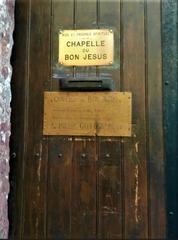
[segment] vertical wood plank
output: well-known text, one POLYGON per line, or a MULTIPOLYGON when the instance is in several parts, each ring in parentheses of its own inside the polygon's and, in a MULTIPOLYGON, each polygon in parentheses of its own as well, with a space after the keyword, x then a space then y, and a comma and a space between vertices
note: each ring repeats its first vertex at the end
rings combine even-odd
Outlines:
MULTIPOLYGON (((62 239, 67 238, 71 238, 71 176, 73 145, 72 138, 58 136, 54 137, 50 136, 49 139, 49 151, 48 170, 47 205, 47 238, 58 238, 62 239)), ((53 0, 52 3, 52 41, 51 45, 52 55, 52 76, 51 89, 49 90, 55 91, 59 91, 59 78, 64 77, 73 76, 73 68, 65 67, 58 64, 58 46, 59 42, 58 39, 59 29, 73 29, 74 5, 74 0, 64 0, 57 1, 53 0)))
POLYGON ((26 107, 26 88, 28 84, 27 68, 28 62, 28 57, 29 21, 29 2, 17 0, 15 6, 15 20, 14 45, 11 59, 12 63, 13 71, 11 84, 12 94, 12 98, 11 105, 12 109, 11 116, 11 126, 10 153, 11 157, 10 164, 10 182, 9 209, 9 237, 15 239, 20 239, 22 227, 22 222, 23 196, 23 166, 26 156, 25 152, 26 144, 26 134, 27 132, 25 118, 27 110, 26 107))
POLYGON ((80 0, 76 0, 76 13, 75 11, 76 16, 75 23, 77 28, 90 29, 94 29, 92 28, 96 27, 96 0, 88 0, 84 1, 80 0))
POLYGON ((121 193, 121 147, 119 139, 108 139, 104 138, 99 140, 99 157, 98 162, 99 170, 98 176, 99 180, 98 189, 99 194, 98 201, 99 199, 98 208, 98 237, 101 239, 122 239, 122 207, 121 202, 122 204, 121 193))
POLYGON ((49 148, 48 181, 48 210, 47 217, 48 221, 47 228, 47 238, 52 239, 54 238, 59 239, 70 238, 70 225, 71 219, 70 220, 71 213, 70 215, 71 209, 71 178, 72 170, 71 172, 72 163, 71 165, 72 159, 72 138, 64 138, 54 137, 49 139, 49 148))
POLYGON ((166 239, 166 233, 165 194, 165 187, 164 172, 165 168, 164 159, 163 136, 163 120, 162 97, 162 67, 161 44, 161 28, 160 1, 147 1, 147 19, 146 23, 147 31, 147 84, 148 94, 147 92, 148 100, 148 114, 149 154, 149 164, 148 166, 149 176, 149 237, 152 239, 166 239))
MULTIPOLYGON (((96 8, 97 4, 97 0, 84 0, 86 1, 80 0, 75 0, 75 10, 74 27, 78 29, 96 29, 97 27, 97 13, 96 8)), ((85 77, 96 77, 96 67, 91 66, 87 66, 85 67, 74 67, 75 71, 74 73, 76 78, 85 77)))
POLYGON ((147 169, 146 146, 145 101, 145 50, 144 27, 144 1, 123 1, 122 6, 122 11, 123 53, 122 73, 123 75, 123 90, 132 92, 133 96, 133 117, 132 121, 135 126, 135 130, 133 130, 133 137, 129 139, 124 139, 124 184, 125 214, 124 238, 129 239, 146 239, 148 236, 147 188, 147 169))
POLYGON ((121 55, 120 42, 120 0, 115 1, 115 0, 106 1, 102 1, 98 0, 99 2, 99 11, 98 24, 99 28, 108 28, 113 30, 114 36, 114 61, 112 65, 110 66, 103 66, 99 67, 100 73, 100 77, 107 75, 109 75, 114 81, 115 85, 115 89, 117 92, 120 88, 120 60, 121 55))
MULTIPOLYGON (((96 143, 95 139, 88 140, 84 138, 78 141, 77 138, 74 141, 73 160, 72 169, 73 167, 72 182, 72 204, 71 237, 81 239, 86 238, 84 239, 96 238, 96 168, 95 164, 96 160, 96 143), (86 157, 83 156, 86 154, 86 157)), ((84 1, 80 0, 75 0, 74 10, 74 28, 79 29, 89 29, 96 28, 96 0, 88 0, 84 1)), ((74 67, 74 77, 76 78, 89 77, 96 76, 96 67, 74 67)))
POLYGON ((83 139, 75 138, 74 145, 73 159, 72 170, 72 191, 71 214, 71 239, 96 239, 96 143, 95 138, 83 139))
POLYGON ((163 90, 164 96, 164 128, 165 146, 166 168, 166 176, 167 210, 167 239, 178 239, 178 227, 177 229, 178 221, 178 157, 178 126, 177 122, 178 110, 178 80, 178 45, 177 47, 178 39, 178 4, 177 0, 170 1, 166 0, 162 2, 162 42, 163 64, 163 78, 164 86, 163 90))
POLYGON ((58 91, 59 89, 59 79, 63 77, 64 78, 65 76, 65 78, 73 76, 73 68, 64 66, 58 63, 59 47, 59 32, 60 30, 73 29, 74 27, 74 0, 52 0, 52 14, 51 18, 52 30, 52 42, 51 46, 52 56, 52 74, 53 80, 52 84, 53 88, 54 89, 58 91))
POLYGON ((22 238, 29 238, 33 239, 38 238, 46 238, 46 190, 47 178, 46 174, 47 160, 47 144, 45 140, 42 140, 43 112, 43 92, 45 88, 45 84, 48 80, 50 75, 50 22, 51 15, 50 8, 50 1, 34 0, 30 2, 31 13, 30 11, 30 25, 31 33, 29 37, 29 48, 28 53, 29 63, 29 83, 27 95, 28 109, 28 113, 26 121, 28 121, 28 125, 27 148, 27 155, 25 160, 24 181, 24 213, 23 217, 24 225, 22 238))
MULTIPOLYGON (((123 208, 122 206, 121 167, 121 150, 120 139, 115 139, 103 138, 99 137, 98 140, 98 155, 99 153, 98 177, 98 237, 104 239, 118 239, 122 238, 122 212, 123 208)), ((99 72, 100 78, 106 74, 112 77, 114 81, 115 85, 115 90, 118 91, 120 90, 120 28, 120 1, 99 1, 99 12, 98 23, 100 28, 109 28, 113 29, 114 33, 114 62, 112 66, 104 67, 99 67, 99 72)))

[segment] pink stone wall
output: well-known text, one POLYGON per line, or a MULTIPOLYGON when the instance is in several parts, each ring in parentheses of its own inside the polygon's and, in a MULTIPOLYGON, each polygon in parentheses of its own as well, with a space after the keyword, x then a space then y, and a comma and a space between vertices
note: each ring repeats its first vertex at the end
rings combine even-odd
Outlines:
POLYGON ((8 216, 7 202, 9 190, 9 183, 8 179, 9 171, 9 148, 10 126, 10 115, 11 111, 10 107, 11 95, 10 83, 11 79, 12 69, 10 65, 10 59, 13 42, 12 35, 14 27, 14 4, 15 0, 0 0, 0 239, 7 238, 8 236, 8 219, 7 214, 8 216))

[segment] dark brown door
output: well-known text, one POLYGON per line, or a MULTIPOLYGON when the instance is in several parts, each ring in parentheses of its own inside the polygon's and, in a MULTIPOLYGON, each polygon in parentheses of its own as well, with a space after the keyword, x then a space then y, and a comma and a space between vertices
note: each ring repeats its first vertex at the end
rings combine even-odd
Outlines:
POLYGON ((84 0, 31 0, 27 1, 16 0, 16 26, 14 38, 15 44, 12 62, 14 69, 12 85, 13 94, 12 109, 12 132, 11 145, 12 153, 11 170, 12 182, 11 195, 12 203, 10 236, 25 239, 56 239, 148 239, 165 239, 164 163, 163 150, 162 108, 162 74, 160 1, 154 1, 84 0), (132 137, 95 137, 63 136, 48 137, 43 135, 43 111, 44 91, 60 91, 58 77, 84 77, 104 76, 108 74, 113 78, 116 86, 115 91, 131 91, 133 96, 132 125, 132 137), (115 43, 115 64, 109 67, 63 67, 58 64, 58 29, 93 29, 110 27, 114 29, 115 43))

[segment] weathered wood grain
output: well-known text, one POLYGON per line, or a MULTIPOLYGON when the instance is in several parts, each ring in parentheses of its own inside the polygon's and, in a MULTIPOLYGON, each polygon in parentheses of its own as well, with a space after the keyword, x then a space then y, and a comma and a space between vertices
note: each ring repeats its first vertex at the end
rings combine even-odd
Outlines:
MULTIPOLYGON (((71 223, 72 237, 75 238, 95 238, 96 236, 96 172, 95 167, 96 155, 96 145, 95 141, 88 141, 83 138, 81 141, 77 141, 74 137, 73 163, 73 184, 72 191, 73 189, 72 198, 72 219, 71 223), (88 155, 86 157, 90 163, 90 165, 84 165, 82 166, 80 162, 82 151, 86 151, 88 155)), ((96 0, 90 1, 91 0, 84 1, 78 0, 74 0, 74 29, 85 29, 96 28, 96 0)), ((78 67, 74 68, 73 76, 76 78, 94 76, 96 76, 96 67, 78 67)), ((84 161, 86 160, 84 156, 84 161)))
POLYGON ((96 194, 97 196, 96 189, 96 142, 95 138, 74 138, 73 160, 72 167, 72 185, 71 190, 72 194, 71 199, 71 239, 96 239, 96 194))
POLYGON ((72 178, 71 180, 72 168, 72 157, 73 147, 72 138, 53 137, 49 139, 49 152, 48 175, 48 179, 47 202, 47 238, 51 239, 54 238, 58 238, 62 239, 71 237, 70 232, 71 234, 71 184, 72 178))
MULTIPOLYGON (((98 217, 97 215, 98 223, 98 237, 105 239, 105 238, 112 239, 122 239, 123 219, 122 191, 122 158, 120 138, 115 139, 113 138, 102 138, 104 137, 98 139, 98 183, 97 187, 98 191, 98 217)), ((97 72, 100 77, 107 75, 111 76, 114 81, 116 91, 120 91, 120 63, 121 59, 120 48, 120 16, 121 12, 120 5, 120 1, 99 1, 99 7, 97 15, 98 23, 98 27, 112 28, 114 35, 114 62, 112 66, 108 67, 104 66, 97 69, 97 72)))
POLYGON ((30 22, 29 26, 30 30, 28 52, 28 71, 27 75, 28 81, 27 89, 26 93, 27 103, 26 107, 28 112, 25 119, 28 123, 27 128, 28 133, 26 136, 26 155, 24 169, 24 185, 23 189, 24 193, 23 223, 24 225, 22 233, 22 238, 29 238, 33 239, 38 238, 45 238, 46 234, 46 191, 47 177, 46 173, 47 163, 47 154, 46 143, 42 140, 43 112, 43 99, 44 83, 49 80, 50 72, 50 25, 49 23, 51 18, 50 5, 50 1, 34 0, 30 2, 30 22))
POLYGON ((132 2, 124 1, 122 7, 122 25, 123 59, 122 72, 123 70, 123 90, 130 90, 133 94, 133 117, 132 121, 135 126, 135 130, 133 130, 133 137, 129 139, 125 139, 123 148, 124 154, 124 186, 125 212, 124 217, 125 221, 124 232, 124 238, 129 239, 145 239, 148 237, 148 233, 147 188, 147 167, 146 144, 145 98, 145 59, 144 18, 144 1, 136 1, 132 2))
POLYGON ((149 210, 149 237, 152 239, 160 238, 158 239, 166 239, 165 204, 165 185, 164 172, 165 170, 163 140, 163 125, 162 92, 162 67, 161 44, 161 30, 160 1, 156 1, 154 2, 147 2, 147 13, 146 25, 147 33, 145 41, 147 46, 147 55, 146 53, 147 61, 147 102, 148 130, 148 153, 149 189, 149 200, 148 204, 149 210))
POLYGON ((9 199, 9 237, 20 239, 21 235, 22 225, 23 201, 23 170, 24 164, 26 157, 26 148, 27 126, 27 122, 25 121, 27 112, 26 106, 27 102, 27 92, 28 78, 27 74, 28 58, 28 46, 29 30, 27 26, 29 25, 29 3, 31 2, 17 0, 15 6, 15 23, 16 23, 14 35, 14 44, 11 61, 12 61, 13 72, 11 84, 12 95, 11 108, 12 106, 11 119, 11 134, 10 149, 11 153, 10 166, 10 181, 11 185, 9 199))
MULTIPOLYGON (((55 136, 57 137, 51 136, 49 139, 48 179, 47 192, 47 238, 62 238, 62 239, 71 237, 71 183, 72 163, 73 145, 72 138, 55 136)), ((52 41, 51 44, 52 57, 51 68, 52 79, 50 79, 50 91, 60 91, 59 86, 59 78, 64 77, 73 76, 73 68, 69 68, 58 64, 58 34, 60 29, 73 29, 74 5, 74 0, 61 0, 59 1, 52 1, 51 11, 52 15, 51 28, 52 41)))
POLYGON ((98 155, 99 153, 98 160, 98 218, 98 237, 101 239, 118 239, 122 238, 122 213, 121 184, 122 186, 121 177, 121 150, 120 139, 112 138, 108 139, 104 138, 100 138, 99 144, 98 155))
POLYGON ((162 1, 161 15, 162 19, 162 54, 163 60, 163 81, 164 85, 163 89, 164 109, 164 136, 165 148, 166 170, 166 193, 167 203, 166 207, 167 215, 167 239, 178 239, 178 227, 177 229, 178 221, 178 161, 178 126, 177 122, 178 110, 178 70, 178 44, 177 46, 178 38, 178 29, 177 25, 178 13, 178 0, 166 1, 162 1))
POLYGON ((99 1, 98 23, 98 28, 108 28, 113 30, 114 36, 114 61, 112 65, 110 66, 103 66, 98 68, 100 73, 100 77, 103 76, 110 76, 114 79, 115 90, 118 91, 120 90, 120 74, 121 54, 121 46, 120 39, 121 41, 120 34, 121 34, 120 29, 121 31, 120 22, 121 11, 120 6, 121 2, 120 0, 114 1, 116 0, 105 1, 101 1, 97 0, 99 1))
MULTIPOLYGON (((15 193, 14 197, 15 201, 11 232, 13 237, 36 239, 46 238, 109 239, 135 239, 164 238, 166 229, 165 218, 164 166, 162 117, 162 79, 160 23, 160 6, 158 2, 151 1, 94 1, 70 0, 50 1, 31 0, 26 2, 17 0, 16 7, 18 13, 17 22, 19 29, 15 36, 16 40, 14 66, 14 76, 12 86, 14 90, 13 114, 14 122, 14 134, 12 138, 13 151, 17 151, 14 172, 16 179, 15 193), (59 91, 59 77, 78 77, 112 76, 116 84, 115 91, 131 91, 133 95, 133 133, 131 138, 98 138, 57 136, 42 137, 43 117, 43 91, 59 91), (113 66, 103 67, 85 67, 69 68, 58 64, 58 29, 94 29, 103 27, 113 29, 115 36, 115 61, 113 66)), ((166 57, 167 51, 174 56, 170 41, 175 41, 175 37, 168 42, 166 34, 163 30, 164 44, 169 44, 164 52, 163 66, 170 69, 169 74, 164 73, 166 84, 165 94, 167 107, 169 103, 168 98, 174 99, 172 107, 167 114, 175 116, 177 112, 175 106, 176 86, 174 90, 175 72, 166 57)), ((170 224, 175 223, 176 211, 176 201, 168 204, 170 213, 169 218, 170 224)), ((166 117, 166 123, 169 130, 175 140, 177 136, 171 129, 170 118, 166 117)), ((176 140, 172 147, 171 142, 166 144, 176 156, 176 140)), ((172 164, 176 168, 175 158, 167 152, 172 164)), ((164 4, 164 22, 166 17, 165 2, 164 4)), ((176 235, 176 230, 171 227, 173 232, 171 236, 176 235)), ((169 193, 173 193, 174 188, 170 186, 169 193)), ((175 176, 172 166, 169 170, 175 176)), ((171 124, 176 122, 171 120, 171 124)))
POLYGON ((52 0, 51 13, 51 23, 51 30, 52 28, 51 35, 52 40, 51 45, 51 57, 52 59, 51 64, 52 64, 51 68, 53 80, 52 83, 52 88, 55 90, 59 90, 59 79, 62 78, 72 77, 73 75, 73 68, 64 66, 58 63, 59 49, 59 31, 62 30, 69 29, 73 29, 74 27, 74 0, 52 0))

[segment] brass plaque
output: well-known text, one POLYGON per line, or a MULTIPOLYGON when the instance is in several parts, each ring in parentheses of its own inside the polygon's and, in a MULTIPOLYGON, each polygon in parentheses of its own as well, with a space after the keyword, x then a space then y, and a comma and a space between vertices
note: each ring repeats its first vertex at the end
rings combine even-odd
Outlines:
POLYGON ((131 136, 131 108, 132 98, 131 93, 127 92, 104 92, 100 93, 96 92, 44 92, 44 122, 43 135, 71 135, 102 136, 131 136))
POLYGON ((87 30, 64 30, 59 32, 59 61, 62 65, 71 66, 84 66, 109 65, 113 63, 114 47, 114 43, 113 30, 109 29, 89 29, 87 30))

